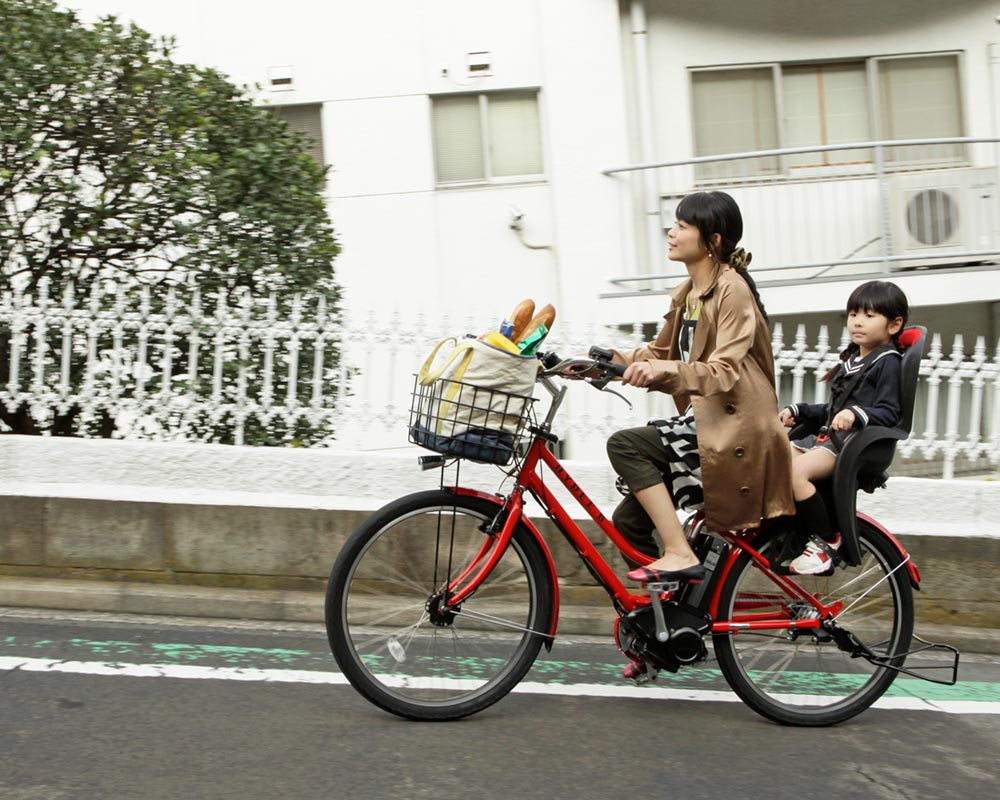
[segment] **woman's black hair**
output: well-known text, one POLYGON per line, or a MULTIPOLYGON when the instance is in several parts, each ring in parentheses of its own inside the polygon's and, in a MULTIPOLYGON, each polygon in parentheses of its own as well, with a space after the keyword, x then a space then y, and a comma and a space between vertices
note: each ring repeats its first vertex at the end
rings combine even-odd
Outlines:
MULTIPOLYGON (((734 199, 727 193, 720 191, 707 191, 690 194, 684 197, 675 210, 676 219, 694 226, 698 229, 702 239, 712 258, 721 263, 728 263, 743 235, 743 222, 740 210, 734 199), (720 235, 720 245, 717 250, 711 242, 715 234, 720 235)), ((764 306, 755 282, 744 267, 736 269, 749 286, 764 320, 768 319, 764 306)))
MULTIPOLYGON (((892 335, 892 340, 899 349, 899 336, 905 328, 909 313, 908 301, 903 291, 893 283, 877 280, 873 280, 860 285, 853 290, 846 303, 846 313, 861 311, 877 313, 886 317, 890 322, 898 318, 903 319, 899 331, 892 335)), ((846 361, 861 350, 859 346, 852 341, 840 354, 840 361, 846 361)), ((829 380, 836 375, 840 367, 838 363, 821 380, 829 380)))

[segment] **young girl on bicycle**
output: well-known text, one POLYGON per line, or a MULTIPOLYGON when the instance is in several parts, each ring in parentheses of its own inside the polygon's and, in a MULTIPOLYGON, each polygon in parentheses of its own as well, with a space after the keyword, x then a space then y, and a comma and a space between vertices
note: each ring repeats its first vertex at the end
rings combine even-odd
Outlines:
MULTIPOLYGON (((791 428, 801 422, 818 423, 837 433, 855 431, 871 424, 891 427, 899 422, 901 411, 900 379, 901 355, 897 340, 908 318, 908 302, 903 292, 894 284, 882 281, 870 281, 856 288, 847 301, 847 323, 851 342, 841 354, 841 362, 822 378, 831 381, 830 403, 790 405, 780 412, 780 422, 791 428)), ((827 434, 821 433, 792 441, 792 482, 798 521, 809 537, 804 551, 784 565, 794 574, 815 574, 824 572, 832 566, 834 553, 841 545, 841 536, 833 530, 825 504, 814 483, 832 475, 838 450, 827 434)))
POLYGON ((774 366, 766 315, 754 282, 746 270, 751 256, 736 246, 742 235, 742 218, 736 202, 727 193, 712 191, 686 196, 676 208, 676 222, 668 234, 669 259, 685 263, 689 277, 673 293, 664 325, 653 342, 628 353, 615 353, 616 361, 627 365, 623 383, 672 394, 680 414, 670 419, 650 421, 646 426, 618 431, 608 441, 609 459, 630 490, 613 515, 614 525, 637 550, 654 558, 660 553, 651 533, 655 527, 663 542, 663 554, 647 566, 635 569, 627 575, 638 581, 699 580, 705 571, 685 538, 675 508, 704 508, 706 526, 717 531, 755 527, 765 519, 794 513, 791 486, 789 444, 777 416, 774 366))

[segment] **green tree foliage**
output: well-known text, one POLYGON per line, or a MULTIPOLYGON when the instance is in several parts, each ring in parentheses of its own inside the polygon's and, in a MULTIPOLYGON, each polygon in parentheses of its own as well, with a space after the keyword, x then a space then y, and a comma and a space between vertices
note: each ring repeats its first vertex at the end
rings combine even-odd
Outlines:
MULTIPOLYGON (((155 39, 136 26, 124 26, 111 16, 89 26, 48 0, 0 0, 0 292, 36 293, 44 280, 50 297, 60 297, 71 284, 77 297, 102 296, 108 286, 195 284, 204 298, 265 304, 269 296, 276 296, 279 310, 288 309, 292 296, 324 297, 328 315, 337 318, 339 296, 332 265, 338 249, 322 196, 326 171, 307 154, 302 136, 291 133, 279 118, 256 107, 218 71, 172 61, 172 41, 155 39)), ((5 409, 0 417, 17 432, 38 431, 27 409, 5 409)), ((81 434, 71 409, 50 418, 49 430, 81 434)), ((0 375, 8 376, 11 331, 0 328, 0 375)), ((337 348, 330 347, 325 368, 332 371, 337 367, 337 348)), ((83 361, 74 354, 74 381, 80 381, 83 361)), ((114 427, 105 420, 100 429, 106 436, 114 427)), ((53 341, 55 359, 61 343, 53 341)))

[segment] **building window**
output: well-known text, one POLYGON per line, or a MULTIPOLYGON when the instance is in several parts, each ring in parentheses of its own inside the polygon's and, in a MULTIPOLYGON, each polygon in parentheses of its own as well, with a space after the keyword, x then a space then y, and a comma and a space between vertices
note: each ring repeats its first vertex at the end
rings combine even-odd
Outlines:
MULTIPOLYGON (((923 138, 951 138, 963 136, 958 59, 956 55, 883 59, 878 61, 880 100, 880 125, 882 138, 899 140, 923 138)), ((894 161, 909 165, 964 161, 964 149, 962 145, 927 145, 923 146, 892 148, 888 151, 894 161)))
MULTIPOLYGON (((779 146, 773 72, 770 68, 697 72, 693 74, 693 96, 696 156, 708 156, 728 153, 775 149, 779 146)), ((769 174, 777 171, 777 160, 772 158, 762 158, 738 164, 740 171, 748 171, 752 174, 769 174)), ((720 164, 707 164, 699 167, 700 177, 708 177, 720 164)), ((720 162, 723 169, 729 169, 738 162, 720 162)))
POLYGON ((325 166, 322 129, 322 105, 318 104, 287 105, 269 106, 264 109, 286 122, 289 131, 302 134, 306 137, 306 149, 309 154, 321 167, 325 166))
MULTIPOLYGON (((699 157, 746 151, 844 144, 857 141, 957 137, 963 136, 958 58, 956 54, 924 56, 882 57, 862 61, 776 65, 692 71, 692 97, 695 151, 699 157)), ((698 165, 699 179, 777 175, 832 167, 849 170, 853 165, 870 165, 875 157, 871 149, 853 149, 751 159, 698 165)), ((928 145, 884 149, 885 162, 899 166, 953 164, 965 158, 962 145, 928 145)))
POLYGON ((443 185, 491 182, 540 177, 543 173, 541 135, 537 91, 521 91, 437 96, 432 98, 432 115, 437 183, 443 185))
MULTIPOLYGON (((793 66, 783 68, 781 74, 783 113, 785 125, 783 147, 802 147, 840 144, 870 140, 872 134, 869 111, 869 97, 866 65, 862 62, 833 64, 793 66)), ((801 154, 788 157, 788 167, 809 167, 872 161, 870 149, 801 154)))

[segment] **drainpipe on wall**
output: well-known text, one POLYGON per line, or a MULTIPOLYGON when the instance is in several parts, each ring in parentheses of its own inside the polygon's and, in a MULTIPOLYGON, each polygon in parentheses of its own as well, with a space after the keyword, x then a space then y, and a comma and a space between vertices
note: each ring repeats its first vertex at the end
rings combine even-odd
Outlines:
MULTIPOLYGON (((630 7, 630 24, 633 49, 634 73, 640 153, 641 163, 654 162, 654 148, 655 138, 649 73, 647 19, 643 0, 632 0, 630 7)), ((660 197, 657 172, 652 169, 642 170, 643 226, 646 242, 645 251, 646 271, 654 274, 662 267, 664 235, 660 207, 660 197)))
MULTIPOLYGON (((993 122, 993 137, 1000 137, 1000 43, 989 43, 988 48, 988 58, 990 69, 991 101, 993 122)), ((995 165, 1000 170, 1000 142, 994 145, 995 151, 995 165)), ((1000 16, 997 21, 1000 25, 1000 16)))

